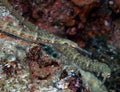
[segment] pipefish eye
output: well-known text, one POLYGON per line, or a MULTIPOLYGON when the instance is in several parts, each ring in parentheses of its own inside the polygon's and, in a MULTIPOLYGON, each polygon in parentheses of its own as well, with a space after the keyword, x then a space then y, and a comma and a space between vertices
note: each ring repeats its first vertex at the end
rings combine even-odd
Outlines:
POLYGON ((110 78, 111 74, 110 72, 104 72, 106 73, 102 73, 102 77, 110 78))
POLYGON ((107 75, 107 78, 110 78, 111 76, 111 74, 109 72, 107 75))

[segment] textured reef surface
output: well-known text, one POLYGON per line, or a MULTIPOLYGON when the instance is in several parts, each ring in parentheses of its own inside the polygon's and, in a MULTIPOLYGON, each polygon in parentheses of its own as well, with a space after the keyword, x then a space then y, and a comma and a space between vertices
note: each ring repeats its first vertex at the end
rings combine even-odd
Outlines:
POLYGON ((120 90, 119 86, 120 86, 120 0, 0 0, 0 92, 119 92, 120 90))

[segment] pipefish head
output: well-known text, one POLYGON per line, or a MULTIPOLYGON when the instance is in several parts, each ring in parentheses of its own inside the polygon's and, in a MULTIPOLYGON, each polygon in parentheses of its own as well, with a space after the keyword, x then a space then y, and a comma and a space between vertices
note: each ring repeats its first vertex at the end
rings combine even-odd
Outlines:
POLYGON ((104 65, 103 70, 102 76, 108 78, 109 78, 111 74, 111 69, 107 66, 109 65, 104 65))
POLYGON ((103 79, 102 83, 103 85, 107 78, 109 78, 111 75, 111 70, 108 65, 104 64, 106 65, 101 66, 102 68, 102 75, 103 79))

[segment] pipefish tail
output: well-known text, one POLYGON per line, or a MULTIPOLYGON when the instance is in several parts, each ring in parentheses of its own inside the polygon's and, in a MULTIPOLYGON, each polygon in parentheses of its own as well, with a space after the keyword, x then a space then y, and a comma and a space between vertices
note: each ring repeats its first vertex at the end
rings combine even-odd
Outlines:
MULTIPOLYGON (((10 12, 10 13, 18 19, 20 23, 24 24, 27 28, 33 32, 35 32, 36 36, 34 38, 34 43, 36 38, 36 43, 39 43, 37 42, 41 43, 52 44, 50 43, 54 44, 52 43, 66 44, 71 47, 73 47, 77 49, 81 52, 87 55, 91 56, 91 53, 86 50, 83 49, 78 46, 79 45, 74 42, 63 38, 61 38, 59 37, 49 33, 46 31, 39 28, 30 22, 25 19, 19 14, 17 13, 13 7, 9 4, 8 0, 1 0, 1 2, 10 12)), ((16 36, 18 36, 17 34, 16 36)))

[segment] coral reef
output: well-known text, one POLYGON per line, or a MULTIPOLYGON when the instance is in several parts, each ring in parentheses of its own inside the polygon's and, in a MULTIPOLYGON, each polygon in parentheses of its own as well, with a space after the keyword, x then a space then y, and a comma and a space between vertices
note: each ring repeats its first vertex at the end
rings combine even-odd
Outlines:
POLYGON ((18 42, 9 40, 9 41, 4 39, 0 39, 0 91, 2 92, 6 92, 10 91, 11 92, 16 91, 14 92, 26 90, 27 88, 27 84, 30 83, 30 80, 28 80, 29 76, 29 72, 24 69, 26 69, 29 67, 25 66, 24 67, 25 63, 23 62, 25 59, 25 57, 26 55, 22 45, 21 46, 18 42))
POLYGON ((0 48, 0 87, 1 85, 0 91, 6 92, 10 91, 11 92, 25 91, 30 92, 88 92, 104 92, 111 91, 109 92, 117 91, 119 92, 119 82, 120 78, 119 74, 120 66, 119 59, 120 61, 119 21, 119 13, 120 6, 119 0, 64 0, 0 0, 0 48), (22 40, 17 40, 20 38, 22 40))
POLYGON ((59 70, 60 66, 59 61, 60 63, 60 61, 50 58, 44 53, 42 52, 40 47, 38 46, 34 46, 34 47, 30 49, 29 53, 27 53, 27 56, 26 61, 28 64, 30 69, 31 75, 31 76, 35 77, 31 79, 37 78, 41 80, 48 79, 51 75, 55 75, 53 73, 58 70, 59 70))

